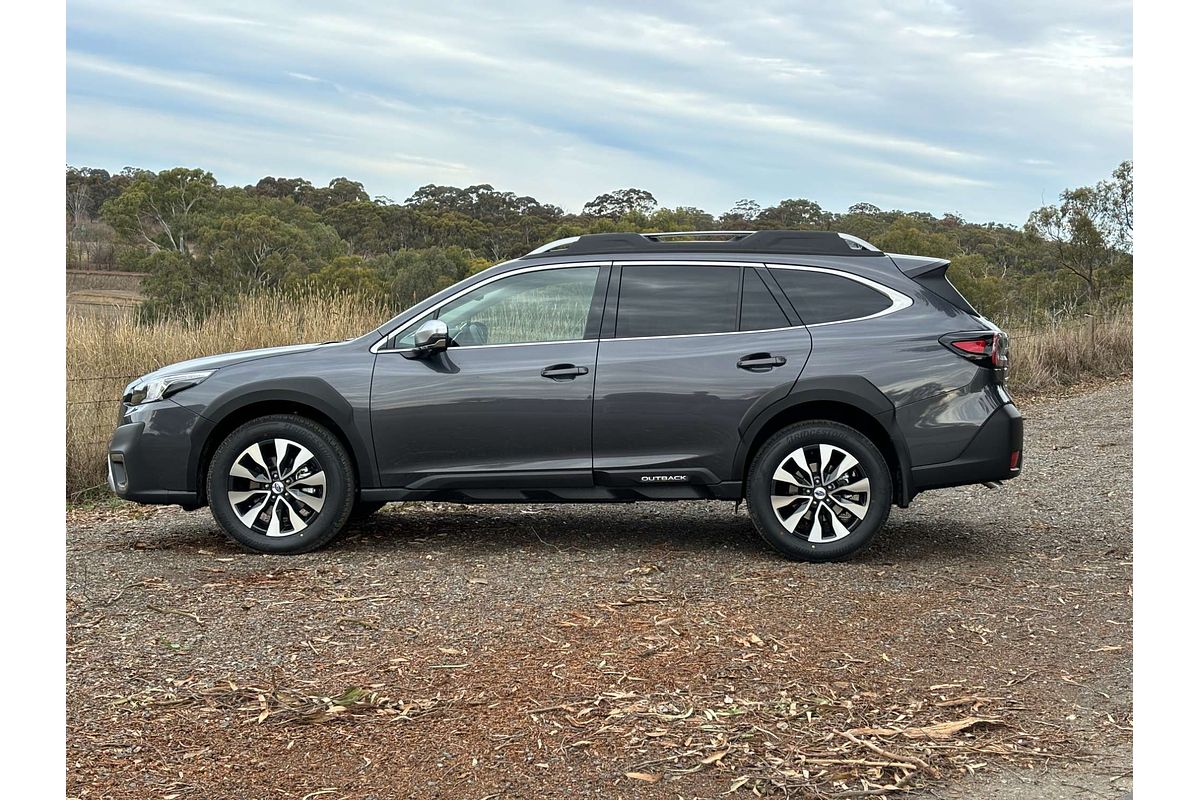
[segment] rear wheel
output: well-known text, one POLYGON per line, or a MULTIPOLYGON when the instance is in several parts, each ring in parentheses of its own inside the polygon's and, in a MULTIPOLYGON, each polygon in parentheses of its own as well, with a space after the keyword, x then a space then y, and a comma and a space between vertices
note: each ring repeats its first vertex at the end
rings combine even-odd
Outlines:
POLYGON ((749 512, 760 535, 780 553, 794 560, 825 561, 844 559, 867 545, 886 521, 891 508, 892 484, 889 466, 874 444, 860 432, 843 424, 827 421, 813 421, 790 426, 771 437, 759 450, 752 463, 748 478, 747 497, 749 512))
POLYGON ((327 543, 341 531, 352 510, 355 493, 354 476, 349 457, 339 440, 322 426, 306 418, 290 415, 272 415, 253 420, 236 429, 219 445, 210 462, 207 479, 208 500, 215 518, 229 536, 248 549, 266 553, 289 554, 308 552, 327 543))

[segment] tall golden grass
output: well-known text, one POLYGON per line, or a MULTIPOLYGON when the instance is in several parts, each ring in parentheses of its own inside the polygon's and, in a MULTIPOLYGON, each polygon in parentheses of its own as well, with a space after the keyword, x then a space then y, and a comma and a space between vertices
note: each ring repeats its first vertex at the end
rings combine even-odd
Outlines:
POLYGON ((149 324, 139 324, 132 309, 106 314, 68 312, 66 366, 67 375, 66 472, 67 491, 71 496, 106 485, 106 444, 116 424, 121 393, 126 384, 134 378, 171 363, 212 354, 288 344, 339 340, 362 335, 388 319, 394 313, 378 302, 351 294, 263 294, 251 296, 226 310, 216 312, 199 323, 181 319, 168 319, 149 324))
MULTIPOLYGON (((173 319, 139 325, 132 310, 106 315, 70 313, 67 320, 67 380, 66 471, 67 493, 73 496, 105 484, 105 448, 116 422, 121 391, 131 379, 168 364, 210 354, 295 343, 339 340, 364 334, 390 317, 393 311, 372 300, 350 294, 265 294, 248 297, 232 308, 212 314, 200 323, 173 319)), ((1010 385, 1018 396, 1058 389, 1081 381, 1129 374, 1132 368, 1132 312, 1127 308, 1109 312, 1096 320, 1094 346, 1089 321, 1077 319, 1034 330, 1012 330, 1010 385)))
POLYGON ((1132 308, 1127 306, 1098 313, 1095 318, 1078 318, 1054 323, 1035 329, 1010 329, 1010 385, 1017 396, 1048 392, 1088 380, 1112 378, 1131 374, 1133 367, 1133 329, 1132 308))

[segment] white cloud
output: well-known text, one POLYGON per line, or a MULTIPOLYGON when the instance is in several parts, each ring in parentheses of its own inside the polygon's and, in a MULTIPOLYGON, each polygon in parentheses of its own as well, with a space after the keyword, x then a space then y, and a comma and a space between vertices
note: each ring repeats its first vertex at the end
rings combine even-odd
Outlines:
POLYGON ((781 1, 753 5, 731 16, 728 4, 562 6, 541 0, 477 5, 353 1, 340 4, 190 0, 169 4, 137 0, 116 7, 93 0, 73 0, 68 29, 69 155, 151 165, 146 153, 181 152, 186 162, 216 169, 213 162, 242 164, 245 172, 218 178, 247 181, 268 173, 352 175, 374 193, 400 197, 424 182, 486 182, 572 207, 618 185, 644 185, 666 202, 698 204, 719 212, 741 197, 807 196, 835 209, 867 196, 919 197, 936 213, 949 208, 981 209, 990 217, 1020 221, 1042 195, 1100 178, 1130 153, 1130 16, 1127 6, 1073 0, 1051 6, 1026 0, 999 7, 916 0, 900 4, 853 0, 819 9, 781 1), (101 115, 127 137, 101 136, 92 123, 101 115), (122 115, 154 123, 141 132, 119 122, 122 115), (230 150, 219 150, 191 132, 204 129, 230 150))

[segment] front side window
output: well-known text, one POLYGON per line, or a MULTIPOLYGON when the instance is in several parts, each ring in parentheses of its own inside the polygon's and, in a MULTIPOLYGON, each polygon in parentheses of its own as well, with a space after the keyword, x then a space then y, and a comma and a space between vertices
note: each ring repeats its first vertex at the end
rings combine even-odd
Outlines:
POLYGON ((618 303, 615 334, 617 338, 682 335, 736 331, 738 327, 738 300, 741 271, 740 267, 655 265, 651 266, 625 266, 622 271, 618 303))
POLYGON ((830 273, 810 270, 771 268, 770 272, 776 279, 803 322, 808 325, 857 319, 874 315, 890 307, 892 302, 888 296, 858 281, 830 273))
POLYGON ((573 267, 541 270, 504 277, 481 286, 410 323, 395 339, 394 348, 411 347, 414 332, 426 320, 436 318, 446 323, 453 346, 473 346, 583 340, 585 335, 600 267, 573 267))

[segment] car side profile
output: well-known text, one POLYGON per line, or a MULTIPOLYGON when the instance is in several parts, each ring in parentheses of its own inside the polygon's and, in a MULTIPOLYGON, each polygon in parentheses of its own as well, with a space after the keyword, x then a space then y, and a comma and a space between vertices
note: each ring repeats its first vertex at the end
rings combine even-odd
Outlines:
POLYGON ((787 558, 815 561, 843 559, 871 542, 894 506, 906 507, 923 490, 1012 479, 1022 471, 1022 418, 1006 390, 1008 337, 973 308, 946 278, 947 260, 885 253, 845 233, 803 231, 646 233, 571 236, 480 272, 418 303, 364 336, 347 341, 231 353, 166 366, 129 384, 108 453, 110 489, 127 500, 209 508, 231 538, 254 551, 285 554, 310 551, 332 540, 351 518, 369 515, 390 501, 425 500, 473 503, 538 503, 715 499, 744 502, 761 537, 787 558))

